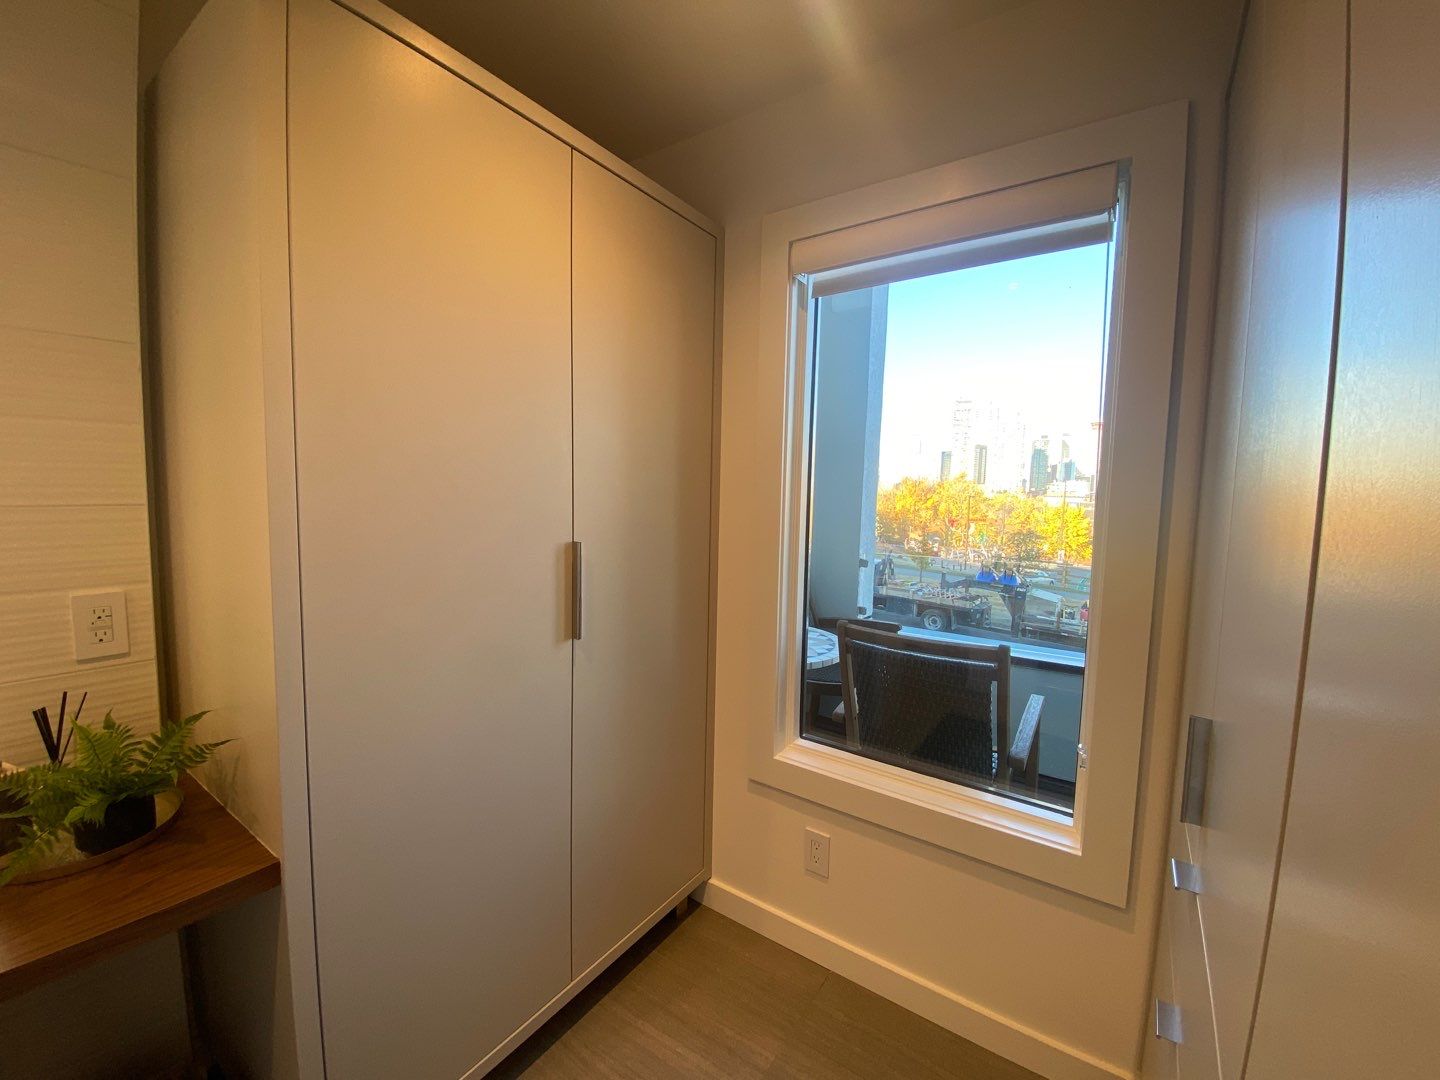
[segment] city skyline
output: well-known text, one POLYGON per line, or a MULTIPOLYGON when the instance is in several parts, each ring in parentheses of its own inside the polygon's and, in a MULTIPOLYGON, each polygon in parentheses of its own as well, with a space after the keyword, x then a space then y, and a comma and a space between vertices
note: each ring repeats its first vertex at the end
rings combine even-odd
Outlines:
POLYGON ((942 452, 951 451, 951 475, 975 476, 974 447, 986 447, 986 490, 1018 490, 1027 485, 1032 441, 1042 435, 1067 441, 1078 470, 1092 476, 1095 471, 1107 295, 1109 244, 1098 244, 895 283, 889 287, 882 422, 879 451, 879 482, 887 486, 905 477, 938 479, 942 452), (957 414, 962 402, 972 405, 969 420, 957 414))
POLYGON ((1007 410, 993 402, 962 398, 956 400, 952 411, 951 434, 954 459, 963 463, 963 471, 989 492, 1016 489, 1023 479, 1025 458, 1026 428, 1023 412, 1007 410), (984 453, 984 477, 980 476, 977 467, 977 454, 981 449, 984 453))

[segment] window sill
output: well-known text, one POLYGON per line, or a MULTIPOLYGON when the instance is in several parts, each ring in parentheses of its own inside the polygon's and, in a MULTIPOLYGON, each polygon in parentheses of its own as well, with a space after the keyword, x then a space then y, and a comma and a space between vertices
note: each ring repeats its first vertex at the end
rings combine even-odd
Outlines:
POLYGON ((749 776, 757 783, 933 845, 1118 907, 1126 903, 1126 878, 1103 873, 1092 861, 1082 859, 1082 837, 1078 824, 1064 813, 1014 802, 997 794, 964 788, 806 740, 794 739, 777 751, 773 746, 755 747, 749 776))
POLYGON ((1062 850, 1078 852, 1071 816, 1063 812, 1029 804, 1022 804, 992 792, 966 787, 853 754, 807 739, 796 739, 775 758, 779 762, 807 769, 848 784, 862 787, 884 796, 921 806, 954 819, 968 822, 1062 850))

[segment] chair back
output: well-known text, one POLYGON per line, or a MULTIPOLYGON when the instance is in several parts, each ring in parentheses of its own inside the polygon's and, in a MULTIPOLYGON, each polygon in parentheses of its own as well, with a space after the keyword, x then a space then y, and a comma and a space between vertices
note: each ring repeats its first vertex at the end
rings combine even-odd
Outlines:
POLYGON ((898 765, 924 764, 993 781, 1005 768, 997 749, 1008 747, 1010 652, 1008 645, 982 646, 910 636, 842 621, 837 626, 847 742, 859 752, 898 765))

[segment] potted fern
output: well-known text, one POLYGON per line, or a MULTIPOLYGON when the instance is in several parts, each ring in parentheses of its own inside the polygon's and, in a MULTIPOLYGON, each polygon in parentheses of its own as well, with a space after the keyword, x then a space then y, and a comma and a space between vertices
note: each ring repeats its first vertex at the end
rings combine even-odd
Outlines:
MULTIPOLYGON (((0 857, 17 848, 23 827, 24 803, 20 798, 0 786, 0 857)), ((0 782, 11 773, 18 770, 8 763, 0 760, 0 782)))
POLYGON ((9 794, 21 807, 4 815, 23 820, 19 845, 0 872, 0 885, 44 862, 68 832, 76 849, 86 855, 98 855, 142 837, 156 826, 155 797, 177 786, 181 774, 206 762, 226 741, 201 744, 192 743, 193 732, 204 712, 164 726, 144 739, 108 712, 99 728, 74 723, 76 752, 72 763, 57 761, 0 776, 0 793, 9 794))

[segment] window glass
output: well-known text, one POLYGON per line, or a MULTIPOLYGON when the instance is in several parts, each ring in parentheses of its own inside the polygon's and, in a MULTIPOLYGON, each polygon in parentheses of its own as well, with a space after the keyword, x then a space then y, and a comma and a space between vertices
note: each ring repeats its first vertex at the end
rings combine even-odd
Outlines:
POLYGON ((1064 811, 1073 809, 1080 719, 1092 618, 1096 499, 1103 466, 1102 405, 1114 244, 1089 236, 1086 244, 820 297, 812 304, 812 446, 807 586, 808 614, 800 727, 802 737, 942 779, 1064 811))

